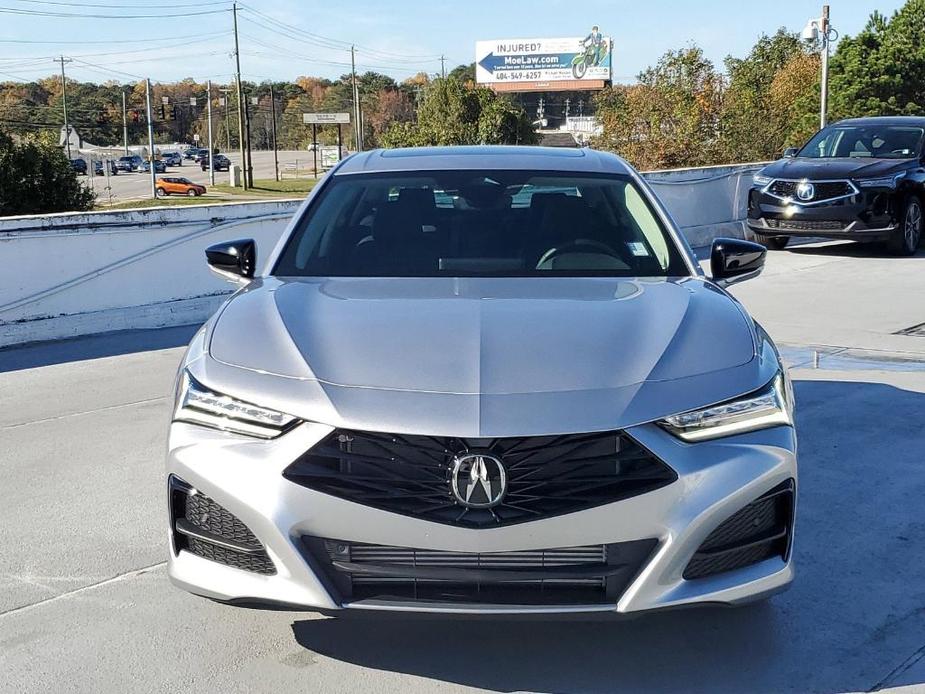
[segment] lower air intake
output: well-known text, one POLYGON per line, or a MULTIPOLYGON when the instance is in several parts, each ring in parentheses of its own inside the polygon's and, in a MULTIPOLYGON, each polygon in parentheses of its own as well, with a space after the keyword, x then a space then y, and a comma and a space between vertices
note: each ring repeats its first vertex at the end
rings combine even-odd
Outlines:
POLYGON ((215 501, 194 489, 174 476, 169 478, 171 515, 175 548, 176 552, 185 551, 200 557, 246 571, 267 575, 276 574, 275 567, 260 542, 243 522, 215 501))
POLYGON ((303 537, 303 543, 316 562, 320 564, 331 585, 344 603, 362 600, 378 600, 395 602, 532 605, 614 604, 652 553, 657 543, 654 539, 614 544, 518 551, 478 553, 420 549, 345 542, 303 537))
POLYGON ((756 500, 725 521, 711 533, 695 554, 683 572, 684 579, 697 579, 745 567, 775 557, 786 559, 789 553, 793 523, 794 495, 794 481, 789 480, 756 500))

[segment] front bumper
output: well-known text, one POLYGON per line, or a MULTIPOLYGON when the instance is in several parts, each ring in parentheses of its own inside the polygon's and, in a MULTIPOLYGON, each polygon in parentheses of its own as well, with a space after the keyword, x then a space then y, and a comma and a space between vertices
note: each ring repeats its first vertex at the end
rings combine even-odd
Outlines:
POLYGON ((172 521, 168 531, 172 540, 167 572, 174 583, 191 592, 228 603, 263 604, 318 611, 377 610, 480 614, 579 613, 594 612, 627 613, 704 603, 738 604, 770 595, 785 588, 794 576, 788 548, 785 558, 773 557, 745 567, 689 581, 682 576, 692 557, 716 527, 770 490, 796 480, 796 443, 792 427, 781 427, 713 441, 686 445, 654 425, 635 427, 626 432, 676 471, 678 480, 657 490, 616 502, 560 516, 494 528, 463 528, 383 511, 309 489, 284 479, 283 470, 332 431, 331 427, 307 423, 272 441, 256 441, 179 422, 171 426, 167 471, 211 498, 247 525, 264 548, 276 571, 271 576, 243 570, 178 549, 172 521), (440 551, 485 554, 650 541, 652 549, 610 603, 518 604, 516 599, 500 603, 422 601, 395 599, 342 600, 316 559, 305 550, 304 537, 329 538, 346 542, 440 551))
POLYGON ((760 236, 783 236, 880 241, 889 239, 898 226, 896 192, 886 190, 863 191, 852 197, 808 205, 789 203, 754 188, 750 190, 747 223, 752 232, 760 236))

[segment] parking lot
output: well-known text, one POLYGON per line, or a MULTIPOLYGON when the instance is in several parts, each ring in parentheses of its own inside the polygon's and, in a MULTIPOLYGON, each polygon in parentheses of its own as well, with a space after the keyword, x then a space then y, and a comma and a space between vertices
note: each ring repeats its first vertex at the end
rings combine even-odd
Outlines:
MULTIPOLYGON (((104 206, 110 201, 110 192, 113 203, 151 197, 151 181, 150 172, 121 172, 109 178, 110 191, 106 190, 106 178, 102 176, 93 176, 82 179, 96 191, 99 205, 104 206)), ((291 179, 297 170, 301 177, 311 177, 314 164, 313 153, 306 151, 279 151, 278 157, 281 176, 291 179)), ((192 181, 210 187, 210 175, 208 170, 203 171, 200 165, 189 159, 184 159, 180 167, 168 167, 167 172, 156 176, 185 177, 192 181)), ((253 151, 254 179, 275 179, 273 151, 253 151)), ((226 171, 215 171, 215 180, 217 184, 228 184, 230 180, 230 173, 226 171)), ((241 165, 240 151, 225 152, 233 165, 241 165)), ((319 173, 321 165, 319 152, 319 173)), ((213 197, 207 192, 206 197, 213 197)))
MULTIPOLYGON (((812 244, 770 254, 765 274, 734 292, 780 344, 795 381, 801 458, 794 588, 766 603, 737 609, 706 608, 649 615, 630 620, 581 622, 324 618, 311 614, 235 609, 186 594, 168 584, 163 563, 167 552, 163 458, 171 383, 183 347, 194 328, 175 328, 86 338, 0 351, 0 468, 5 502, 0 508, 0 566, 11 568, 0 577, 0 690, 13 692, 96 691, 248 692, 259 691, 573 691, 824 692, 925 688, 925 511, 921 453, 925 439, 925 335, 912 329, 925 321, 925 251, 912 258, 887 257, 848 243, 812 244)), ((180 171, 195 181, 209 176, 190 166, 180 171)))

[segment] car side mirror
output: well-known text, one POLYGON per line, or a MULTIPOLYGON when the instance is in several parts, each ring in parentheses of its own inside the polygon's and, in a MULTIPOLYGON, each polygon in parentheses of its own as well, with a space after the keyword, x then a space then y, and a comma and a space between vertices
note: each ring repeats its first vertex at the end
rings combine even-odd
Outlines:
POLYGON ((783 155, 784 158, 792 158, 797 156, 799 149, 795 147, 789 147, 784 150, 783 155))
POLYGON ((739 239, 719 238, 714 240, 711 251, 711 270, 712 278, 719 286, 728 286, 757 276, 763 269, 767 252, 765 247, 753 242, 739 239))
POLYGON ((205 252, 208 264, 211 270, 222 278, 237 283, 245 284, 251 280, 255 274, 257 256, 255 240, 249 239, 242 239, 216 244, 207 248, 205 252))

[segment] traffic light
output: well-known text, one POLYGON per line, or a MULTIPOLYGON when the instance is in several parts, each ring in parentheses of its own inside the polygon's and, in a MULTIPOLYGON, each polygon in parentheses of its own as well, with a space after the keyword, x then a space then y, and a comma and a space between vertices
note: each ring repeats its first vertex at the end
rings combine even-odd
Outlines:
POLYGON ((161 121, 166 120, 165 110, 165 106, 162 104, 160 107, 160 117, 161 121))

